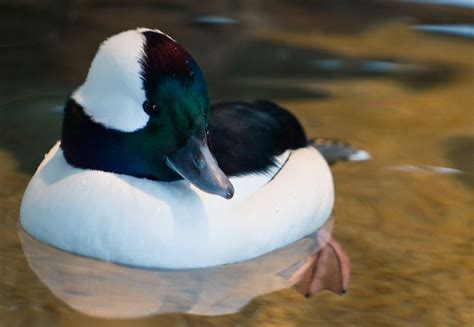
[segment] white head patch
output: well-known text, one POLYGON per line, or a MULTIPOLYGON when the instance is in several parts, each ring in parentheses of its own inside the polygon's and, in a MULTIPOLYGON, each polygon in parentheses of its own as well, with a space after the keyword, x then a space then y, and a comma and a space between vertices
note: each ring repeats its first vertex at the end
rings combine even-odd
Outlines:
MULTIPOLYGON (((142 105, 146 98, 142 80, 140 59, 142 58, 145 38, 142 32, 149 29, 139 29, 126 31, 111 37, 104 41, 99 48, 92 62, 85 82, 73 93, 72 98, 83 107, 86 114, 90 116, 92 120, 109 128, 126 132, 132 132, 142 128, 147 124, 149 117, 143 110, 142 105)), ((158 30, 152 30, 160 33, 164 34, 158 30)))

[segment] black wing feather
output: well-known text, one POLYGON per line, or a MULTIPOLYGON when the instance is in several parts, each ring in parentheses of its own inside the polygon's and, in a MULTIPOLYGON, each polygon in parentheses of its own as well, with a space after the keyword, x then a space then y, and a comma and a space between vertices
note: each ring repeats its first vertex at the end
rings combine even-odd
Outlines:
POLYGON ((211 108, 211 116, 209 124, 209 142, 211 149, 217 160, 221 169, 229 176, 239 176, 254 173, 265 172, 275 165, 274 158, 287 150, 306 147, 308 143, 304 130, 294 115, 272 102, 261 100, 254 101, 236 101, 215 103, 211 108))

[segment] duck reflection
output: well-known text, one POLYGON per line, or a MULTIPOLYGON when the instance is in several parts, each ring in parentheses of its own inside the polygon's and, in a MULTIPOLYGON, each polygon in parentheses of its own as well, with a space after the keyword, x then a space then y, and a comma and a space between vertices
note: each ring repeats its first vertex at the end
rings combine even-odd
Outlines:
POLYGON ((208 268, 183 270, 147 269, 125 266, 75 255, 55 248, 36 240, 19 227, 19 234, 24 252, 30 266, 37 276, 55 295, 74 309, 87 315, 106 318, 135 318, 171 312, 205 315, 217 315, 235 313, 255 297, 285 288, 292 287, 306 296, 327 289, 340 294, 344 293, 348 283, 350 271, 348 257, 336 242, 331 238, 332 222, 330 221, 323 228, 288 246, 247 261, 208 268))

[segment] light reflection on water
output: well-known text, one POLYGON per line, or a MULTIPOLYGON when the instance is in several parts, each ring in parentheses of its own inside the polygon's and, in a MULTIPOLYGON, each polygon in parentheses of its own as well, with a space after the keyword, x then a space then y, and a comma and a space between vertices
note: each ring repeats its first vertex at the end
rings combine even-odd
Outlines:
POLYGON ((474 38, 474 25, 470 24, 471 25, 463 24, 439 24, 435 25, 419 25, 415 26, 416 30, 435 33, 448 34, 467 37, 474 38))
POLYGON ((424 4, 437 4, 449 6, 459 6, 463 7, 474 8, 474 3, 470 0, 400 0, 403 2, 415 3, 424 4))
MULTIPOLYGON (((108 36, 125 29, 146 26, 161 28, 186 46, 204 69, 212 99, 273 98, 297 115, 310 135, 341 138, 369 151, 374 159, 366 163, 337 164, 333 169, 336 187, 335 235, 352 258, 353 276, 348 293, 343 298, 324 293, 308 301, 288 288, 254 299, 238 313, 219 317, 203 317, 191 315, 168 315, 133 321, 140 325, 190 326, 265 325, 311 326, 384 325, 472 326, 472 277, 474 270, 472 256, 472 209, 474 136, 472 132, 474 67, 472 56, 472 38, 454 37, 415 31, 416 26, 446 24, 473 25, 472 8, 389 1, 360 1, 332 6, 329 1, 309 2, 256 1, 187 3, 150 1, 132 4, 122 0, 119 6, 91 1, 59 2, 21 7, 7 1, 1 4, 1 23, 6 32, 0 35, 0 224, 0 324, 75 325, 102 325, 103 321, 87 317, 65 305, 29 269, 16 232, 20 199, 28 180, 45 153, 59 137, 61 118, 56 109, 82 81, 99 42, 108 36), (238 24, 203 24, 192 21, 204 16, 227 17, 237 20, 238 24)), ((69 296, 81 296, 77 289, 70 289, 69 296)))

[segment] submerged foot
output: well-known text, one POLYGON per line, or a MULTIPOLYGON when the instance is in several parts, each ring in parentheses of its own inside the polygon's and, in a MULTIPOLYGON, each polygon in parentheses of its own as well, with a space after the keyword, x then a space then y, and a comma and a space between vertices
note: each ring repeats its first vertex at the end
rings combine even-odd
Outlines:
POLYGON ((325 245, 315 253, 283 271, 279 275, 291 282, 297 291, 307 297, 324 290, 328 290, 340 295, 346 293, 350 278, 351 270, 349 257, 338 242, 329 236, 329 239, 325 245))

